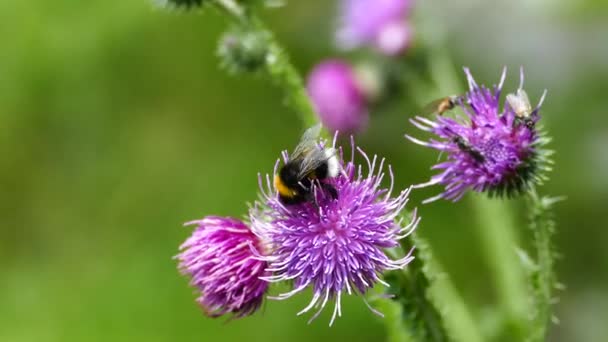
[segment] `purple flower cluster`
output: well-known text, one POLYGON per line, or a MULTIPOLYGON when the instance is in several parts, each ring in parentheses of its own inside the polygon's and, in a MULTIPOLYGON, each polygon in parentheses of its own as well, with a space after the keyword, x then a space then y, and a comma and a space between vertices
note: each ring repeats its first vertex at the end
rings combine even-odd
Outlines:
POLYGON ((381 52, 387 55, 396 55, 405 51, 411 42, 412 36, 412 28, 406 20, 410 13, 413 1, 409 0, 340 0, 340 26, 336 34, 337 44, 344 49, 350 49, 366 45, 374 47, 381 52))
MULTIPOLYGON (((251 227, 236 219, 210 216, 198 221, 188 222, 198 226, 180 248, 181 253, 176 256, 181 272, 191 277, 191 285, 199 291, 198 302, 208 316, 215 317, 231 313, 235 319, 252 314, 261 306, 269 283, 285 281, 293 286, 293 290, 271 298, 283 300, 310 287, 313 291, 313 299, 298 315, 305 313, 315 307, 319 309, 309 321, 313 321, 331 300, 335 303, 330 325, 341 315, 341 295, 364 294, 377 283, 389 285, 380 278, 385 271, 401 269, 413 259, 412 252, 395 260, 386 256, 386 250, 399 246, 399 240, 413 232, 420 220, 414 212, 408 225, 403 225, 401 213, 407 203, 411 187, 392 198, 393 174, 389 165, 390 188, 382 188, 381 183, 384 178, 384 158, 380 162, 376 156, 371 160, 351 139, 353 152, 349 162, 340 161, 341 175, 323 180, 337 192, 331 195, 313 182, 314 200, 294 205, 285 205, 281 202, 269 176, 264 181, 260 175, 261 200, 250 211, 251 227), (366 160, 368 171, 364 173, 361 166, 354 163, 355 150, 366 160)), ((376 314, 383 315, 370 306, 364 299, 367 306, 376 314)), ((286 163, 289 157, 285 151, 282 157, 286 163)), ((277 173, 279 160, 273 170, 277 173)))
POLYGON ((182 273, 190 276, 192 286, 198 289, 200 295, 197 301, 209 317, 217 317, 227 314, 232 314, 235 319, 252 314, 261 306, 269 283, 260 278, 268 275, 266 262, 256 259, 254 255, 263 253, 261 241, 246 224, 236 219, 210 216, 201 220, 189 222, 187 226, 193 224, 197 226, 193 233, 180 247, 181 253, 176 256, 179 261, 179 268, 182 273))
MULTIPOLYGON (((307 202, 297 205, 285 206, 280 202, 268 176, 265 183, 260 176, 260 183, 263 203, 257 203, 250 215, 253 231, 268 242, 269 255, 260 258, 270 264, 267 270, 273 274, 263 278, 271 282, 292 281, 293 289, 274 298, 279 300, 286 299, 310 287, 313 292, 312 300, 298 315, 317 307, 318 311, 311 317, 310 322, 317 317, 331 300, 335 302, 330 324, 341 314, 341 295, 364 294, 377 283, 387 285, 380 277, 385 271, 403 268, 414 258, 410 253, 395 261, 385 254, 385 250, 398 246, 398 240, 406 236, 415 229, 419 221, 416 215, 408 225, 402 227, 399 215, 407 203, 410 189, 403 191, 396 197, 391 197, 393 175, 389 165, 390 188, 386 189, 381 186, 384 175, 384 160, 379 161, 375 155, 371 161, 361 149, 355 148, 367 162, 368 172, 363 173, 361 166, 354 163, 355 146, 353 141, 353 155, 348 163, 342 164, 342 174, 326 181, 337 191, 337 198, 327 195, 317 186, 314 203, 307 202)), ((289 159, 284 152, 284 162, 289 159)))
POLYGON ((412 124, 421 129, 432 133, 438 138, 425 142, 406 135, 411 142, 439 150, 447 156, 446 160, 432 167, 442 171, 427 182, 416 187, 421 187, 440 184, 446 187, 444 192, 424 202, 429 202, 443 198, 456 201, 462 197, 469 189, 478 192, 486 192, 492 195, 514 195, 526 190, 533 184, 542 182, 544 178, 543 172, 550 170, 549 151, 542 148, 548 141, 537 126, 540 117, 539 112, 544 95, 536 107, 532 109, 523 90, 523 70, 521 74, 521 83, 516 95, 510 93, 508 98, 519 99, 517 108, 512 107, 514 102, 506 102, 502 109, 500 104, 502 87, 506 76, 506 67, 503 72, 499 84, 491 89, 477 85, 469 70, 465 68, 469 86, 469 91, 458 99, 458 103, 464 114, 453 117, 439 115, 433 120, 419 116, 411 120, 412 124))

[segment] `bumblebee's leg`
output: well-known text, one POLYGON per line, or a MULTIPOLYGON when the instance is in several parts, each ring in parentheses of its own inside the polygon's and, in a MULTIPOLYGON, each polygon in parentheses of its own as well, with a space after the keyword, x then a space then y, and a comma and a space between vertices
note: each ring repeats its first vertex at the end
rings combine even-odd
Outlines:
POLYGON ((338 193, 336 189, 330 184, 325 183, 321 183, 321 186, 324 191, 329 194, 332 199, 334 199, 334 200, 338 198, 338 193))
POLYGON ((316 190, 317 186, 313 187, 303 195, 306 202, 310 203, 316 207, 318 210, 319 206, 319 205, 316 194, 316 190))

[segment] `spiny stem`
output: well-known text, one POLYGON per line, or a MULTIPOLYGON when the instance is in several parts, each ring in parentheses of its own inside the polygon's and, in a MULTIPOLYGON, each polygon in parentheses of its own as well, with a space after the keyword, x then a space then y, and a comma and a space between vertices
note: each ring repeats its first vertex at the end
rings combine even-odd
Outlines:
POLYGON ((412 240, 418 252, 417 255, 418 262, 422 265, 421 270, 429 282, 429 287, 428 291, 431 301, 442 316, 450 338, 457 341, 481 342, 483 339, 480 332, 478 323, 476 322, 464 301, 453 284, 448 274, 444 272, 443 267, 433 255, 431 247, 428 242, 416 234, 413 234, 412 240))
POLYGON ((292 108, 297 114, 305 127, 309 127, 315 125, 318 121, 315 110, 308 96, 301 77, 297 70, 291 63, 287 54, 276 40, 273 34, 257 16, 235 0, 215 0, 214 4, 238 22, 237 23, 243 27, 243 29, 264 34, 268 37, 268 51, 265 68, 271 80, 284 91, 286 104, 292 108))
MULTIPOLYGON (((434 304, 431 300, 431 294, 429 293, 430 281, 426 273, 424 262, 418 252, 417 257, 410 263, 404 271, 395 272, 387 276, 387 280, 391 284, 390 293, 395 296, 393 300, 398 302, 402 307, 402 323, 408 332, 415 340, 443 342, 448 340, 441 314, 434 304)), ((413 249, 413 243, 411 238, 402 240, 402 248, 407 251, 413 249)))
POLYGON ((530 211, 530 229, 532 230, 534 238, 534 247, 536 254, 536 263, 532 268, 530 273, 533 293, 533 297, 534 306, 532 327, 528 341, 544 341, 547 330, 547 326, 552 319, 551 307, 554 301, 553 292, 558 286, 553 268, 556 255, 552 246, 551 239, 555 231, 555 225, 551 209, 554 204, 563 199, 558 197, 539 197, 535 191, 531 190, 528 194, 529 207, 530 211))

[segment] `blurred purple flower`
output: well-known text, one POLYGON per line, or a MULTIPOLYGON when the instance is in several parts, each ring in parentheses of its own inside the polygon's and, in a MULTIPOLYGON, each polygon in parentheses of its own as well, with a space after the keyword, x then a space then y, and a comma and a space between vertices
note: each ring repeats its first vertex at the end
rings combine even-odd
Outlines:
POLYGON ((412 38, 412 29, 406 21, 412 6, 413 0, 340 0, 340 26, 337 31, 336 36, 338 46, 344 49, 350 49, 366 45, 372 45, 386 55, 395 55, 401 53, 409 46, 412 38))
MULTIPOLYGON (((309 304, 298 315, 305 313, 314 307, 318 309, 309 322, 317 318, 331 299, 335 302, 330 327, 337 316, 341 316, 341 296, 345 293, 363 295, 377 283, 387 284, 380 278, 384 271, 401 269, 412 260, 411 251, 403 258, 395 260, 388 257, 383 250, 398 246, 398 241, 413 231, 420 220, 415 212, 410 223, 404 227, 399 216, 407 203, 410 189, 405 190, 392 199, 393 176, 390 166, 388 167, 391 184, 390 189, 382 188, 380 184, 384 176, 384 159, 378 163, 376 155, 371 162, 362 149, 355 148, 367 160, 368 171, 365 175, 361 170, 361 166, 353 163, 355 146, 352 141, 353 154, 350 162, 341 164, 343 172, 337 177, 324 180, 337 190, 337 198, 324 193, 319 187, 315 189, 315 203, 307 202, 286 207, 280 202, 268 176, 265 184, 260 176, 260 185, 263 203, 259 203, 251 210, 250 217, 253 231, 270 243, 269 256, 261 258, 269 263, 268 270, 274 275, 263 278, 271 282, 293 281, 293 289, 272 299, 287 299, 308 287, 312 287, 313 297, 309 304)), ((383 315, 371 307, 364 298, 364 302, 375 314, 383 315)), ((284 161, 289 160, 285 151, 284 161)))
POLYGON ((366 106, 366 100, 362 91, 357 83, 354 72, 350 65, 344 62, 337 60, 327 60, 317 65, 310 74, 307 81, 307 91, 324 126, 333 132, 338 131, 342 133, 354 133, 363 130, 367 124, 368 120, 368 114, 366 106))
POLYGON ((217 317, 227 314, 233 314, 233 318, 240 318, 254 313, 261 305, 268 286, 267 282, 259 278, 270 274, 265 271, 267 264, 254 256, 262 254, 260 241, 247 225, 239 220, 231 218, 209 216, 200 220, 188 222, 187 225, 195 224, 197 227, 192 234, 180 247, 181 253, 176 256, 179 261, 179 268, 181 272, 191 278, 190 284, 198 289, 200 293, 197 301, 209 317, 217 317))
MULTIPOLYGON (((434 121, 424 117, 418 116, 410 120, 416 127, 434 134, 440 139, 425 142, 406 135, 409 140, 418 144, 436 149, 447 155, 447 160, 434 166, 433 169, 443 170, 428 182, 414 187, 422 187, 440 184, 445 186, 445 191, 439 195, 426 200, 425 203, 443 198, 455 201, 459 200, 469 189, 478 192, 486 192, 492 195, 516 195, 526 190, 534 183, 540 183, 547 178, 542 174, 549 169, 551 151, 543 148, 549 140, 536 125, 540 118, 539 111, 544 99, 544 93, 535 109, 530 106, 526 96, 522 108, 517 108, 515 112, 508 100, 501 111, 500 102, 501 91, 506 75, 506 67, 503 71, 499 84, 491 90, 482 85, 478 87, 469 70, 465 68, 470 91, 456 101, 467 116, 457 114, 455 118, 437 115, 434 121)), ((523 91, 523 69, 518 93, 518 97, 523 91)), ((509 93, 508 98, 516 95, 509 93)))

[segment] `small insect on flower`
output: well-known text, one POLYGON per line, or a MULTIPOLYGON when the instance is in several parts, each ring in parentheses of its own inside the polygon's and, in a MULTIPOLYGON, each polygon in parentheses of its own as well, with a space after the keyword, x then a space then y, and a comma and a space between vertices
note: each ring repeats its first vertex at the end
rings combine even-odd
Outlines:
POLYGON ((329 183, 324 182, 325 179, 335 177, 340 173, 340 165, 334 148, 321 148, 318 144, 317 140, 321 130, 320 124, 307 129, 298 144, 289 158, 274 177, 274 184, 282 204, 291 205, 313 200, 313 183, 317 183, 334 198, 338 197, 336 191, 329 183))
POLYGON ((464 68, 469 84, 469 91, 461 96, 450 96, 432 103, 430 112, 440 114, 430 118, 420 115, 409 121, 420 129, 434 134, 436 138, 429 141, 421 141, 406 134, 406 138, 415 143, 436 149, 447 156, 447 160, 441 162, 432 168, 442 171, 427 182, 416 186, 421 187, 440 184, 445 186, 445 191, 439 195, 424 201, 429 202, 443 198, 456 201, 468 191, 485 192, 491 195, 516 195, 528 189, 534 184, 539 184, 546 180, 545 173, 551 170, 549 157, 552 152, 544 148, 549 141, 542 130, 535 125, 540 118, 539 112, 546 93, 544 92, 537 106, 532 108, 527 95, 523 88, 523 70, 520 74, 521 81, 517 93, 507 95, 505 105, 501 107, 501 93, 506 75, 505 69, 497 86, 490 88, 477 84, 468 69, 464 68), (451 117, 440 115, 458 105, 464 113, 456 113, 451 117))
POLYGON ((516 94, 511 93, 506 96, 506 100, 511 107, 514 111, 517 117, 522 118, 529 118, 532 112, 532 108, 527 94, 524 89, 518 89, 516 94))
MULTIPOLYGON (((534 110, 531 105, 527 94, 523 87, 524 76, 522 69, 520 77, 520 84, 515 94, 511 93, 506 95, 506 101, 511 108, 515 113, 517 123, 522 123, 531 129, 535 125, 534 114, 534 110)), ((539 101, 537 108, 540 108, 543 102, 546 95, 546 89, 539 101)))
POLYGON ((421 110, 420 115, 423 116, 434 115, 432 114, 442 115, 446 112, 452 110, 458 103, 465 98, 461 95, 453 95, 434 100, 429 103, 421 110))
MULTIPOLYGON (((251 229, 267 243, 268 255, 259 258, 268 262, 267 271, 272 272, 271 276, 261 278, 273 282, 287 282, 293 289, 270 299, 284 300, 310 287, 313 293, 311 301, 298 315, 317 309, 310 322, 319 316, 329 302, 334 303, 330 326, 341 313, 341 295, 364 295, 377 283, 389 286, 382 278, 385 272, 404 268, 413 258, 411 249, 396 259, 389 257, 387 249, 398 248, 399 240, 408 236, 416 227, 420 219, 414 212, 413 218, 405 224, 402 212, 408 201, 409 188, 393 196, 393 174, 389 165, 388 170, 390 187, 380 185, 385 177, 385 162, 375 156, 371 159, 359 148, 355 146, 353 140, 351 161, 344 163, 342 148, 338 149, 341 172, 335 177, 326 179, 336 193, 335 199, 322 191, 316 191, 318 184, 312 183, 315 205, 308 202, 285 206, 272 187, 269 176, 259 178, 261 194, 260 199, 250 211, 251 229), (366 160, 368 170, 354 162, 355 151, 366 160)), ((374 313, 381 314, 369 307, 374 313)))

